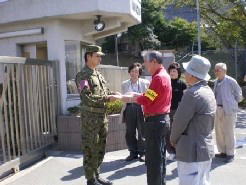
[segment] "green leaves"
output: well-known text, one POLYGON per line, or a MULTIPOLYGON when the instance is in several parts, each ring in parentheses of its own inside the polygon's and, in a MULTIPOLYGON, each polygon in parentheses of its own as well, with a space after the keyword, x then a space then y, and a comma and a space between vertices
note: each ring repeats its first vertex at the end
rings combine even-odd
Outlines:
POLYGON ((195 38, 197 30, 196 29, 196 24, 194 23, 189 23, 189 22, 185 20, 180 18, 176 18, 176 19, 170 21, 166 21, 162 26, 156 28, 156 30, 158 33, 159 38, 162 44, 162 46, 160 47, 167 49, 174 49, 179 50, 179 49, 191 46, 195 38))
MULTIPOLYGON (((246 3, 244 3, 244 0, 199 0, 201 12, 202 22, 207 27, 204 27, 204 31, 212 37, 216 37, 221 43, 224 47, 231 48, 233 47, 236 41, 243 46, 246 46, 246 3)), ((169 0, 168 3, 173 3, 177 6, 191 6, 195 7, 194 0, 188 0, 184 1, 182 0, 169 0)))
POLYGON ((118 114, 120 113, 123 106, 123 103, 120 101, 119 100, 112 102, 108 102, 107 105, 107 112, 106 110, 107 114, 107 115, 114 114, 118 114))
POLYGON ((156 25, 164 22, 163 12, 164 4, 164 0, 142 0, 142 23, 138 25, 129 28, 128 32, 128 36, 130 43, 134 44, 138 44, 140 49, 142 50, 151 48, 156 49, 160 46, 160 42, 155 32, 154 33, 154 29, 156 25))
POLYGON ((129 28, 127 34, 129 43, 134 45, 138 45, 140 50, 151 49, 177 49, 187 47, 191 47, 192 43, 195 38, 196 34, 196 23, 190 23, 183 19, 179 18, 171 21, 165 20, 164 13, 164 9, 167 1, 161 0, 142 0, 142 23, 138 25, 129 28))

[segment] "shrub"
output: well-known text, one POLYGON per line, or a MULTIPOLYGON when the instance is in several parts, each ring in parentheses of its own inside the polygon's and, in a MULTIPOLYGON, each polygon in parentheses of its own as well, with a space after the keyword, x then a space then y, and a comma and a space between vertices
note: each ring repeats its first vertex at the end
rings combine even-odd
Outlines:
POLYGON ((208 85, 212 90, 214 87, 215 79, 214 80, 210 80, 208 81, 208 85))
POLYGON ((239 106, 242 108, 246 108, 246 99, 245 99, 239 103, 239 106))
POLYGON ((73 106, 75 107, 70 107, 66 110, 71 114, 74 115, 78 115, 80 112, 80 107, 78 106, 73 106))
POLYGON ((107 103, 107 113, 108 115, 113 114, 119 114, 121 111, 123 104, 121 101, 117 100, 117 101, 107 103))
MULTIPOLYGON (((121 101, 113 101, 115 102, 110 102, 106 104, 106 110, 107 108, 106 112, 108 115, 113 114, 119 114, 121 111, 123 104, 121 101)), ((78 115, 80 112, 80 107, 78 106, 73 106, 75 107, 70 107, 66 110, 71 114, 74 115, 78 115)))

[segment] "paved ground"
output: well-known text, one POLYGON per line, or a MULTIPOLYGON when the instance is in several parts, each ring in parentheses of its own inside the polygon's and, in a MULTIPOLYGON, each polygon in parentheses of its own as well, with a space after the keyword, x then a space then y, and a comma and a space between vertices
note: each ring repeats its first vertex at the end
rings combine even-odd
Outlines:
MULTIPOLYGON (((78 153, 56 152, 50 152, 50 157, 25 170, 24 170, 0 183, 4 185, 76 185, 85 185, 86 183, 83 173, 82 164, 82 154, 78 153)), ((246 111, 240 110, 238 114, 238 120, 236 129, 237 137, 237 153, 235 161, 229 164, 225 164, 222 160, 214 159, 211 171, 211 185, 246 185, 246 173, 245 175, 246 168, 246 111)), ((104 162, 102 166, 102 176, 107 178, 113 181, 115 185, 146 185, 146 169, 144 163, 136 161, 128 163, 123 160, 128 154, 128 150, 120 150, 122 151, 111 152, 106 154, 104 162)), ((172 162, 167 165, 167 185, 178 185, 178 182, 176 166, 176 162, 172 162)))

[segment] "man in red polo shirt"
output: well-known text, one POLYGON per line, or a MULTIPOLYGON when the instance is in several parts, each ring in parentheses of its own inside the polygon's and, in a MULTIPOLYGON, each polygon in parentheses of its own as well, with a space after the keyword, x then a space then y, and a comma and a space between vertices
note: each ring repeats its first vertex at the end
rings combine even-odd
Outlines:
POLYGON ((166 151, 166 144, 165 137, 167 134, 170 126, 170 122, 169 115, 171 103, 172 90, 170 77, 164 68, 162 64, 162 56, 160 52, 156 51, 148 51, 143 55, 144 61, 144 66, 152 76, 152 81, 149 87, 145 93, 141 94, 124 95, 118 98, 126 102, 134 102, 143 105, 143 107, 145 118, 145 133, 144 133, 146 140, 146 153, 147 179, 148 185, 165 185, 166 165, 165 155, 166 151))

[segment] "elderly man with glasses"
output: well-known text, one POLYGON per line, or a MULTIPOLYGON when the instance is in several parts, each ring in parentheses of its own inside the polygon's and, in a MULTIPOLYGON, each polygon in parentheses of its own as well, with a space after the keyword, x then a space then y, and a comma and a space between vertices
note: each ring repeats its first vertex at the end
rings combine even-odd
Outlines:
POLYGON ((148 51, 143 55, 144 61, 144 66, 147 70, 152 76, 152 80, 148 89, 143 93, 134 93, 131 95, 124 95, 118 98, 128 103, 133 102, 138 104, 143 105, 143 109, 145 118, 144 128, 145 126, 146 150, 146 154, 147 178, 147 185, 165 185, 166 167, 165 152, 166 154, 166 143, 165 139, 169 131, 170 124, 170 120, 169 116, 171 104, 172 90, 170 77, 165 69, 162 64, 162 54, 157 51, 148 51))
POLYGON ((215 82, 214 92, 215 94, 217 104, 217 108, 215 120, 215 124, 216 138, 217 146, 219 153, 214 156, 225 159, 225 162, 231 162, 234 160, 235 150, 235 138, 234 131, 235 125, 237 118, 238 102, 242 101, 242 91, 236 80, 226 74, 227 70, 227 67, 225 63, 217 63, 215 66, 215 74, 217 78, 215 82))

